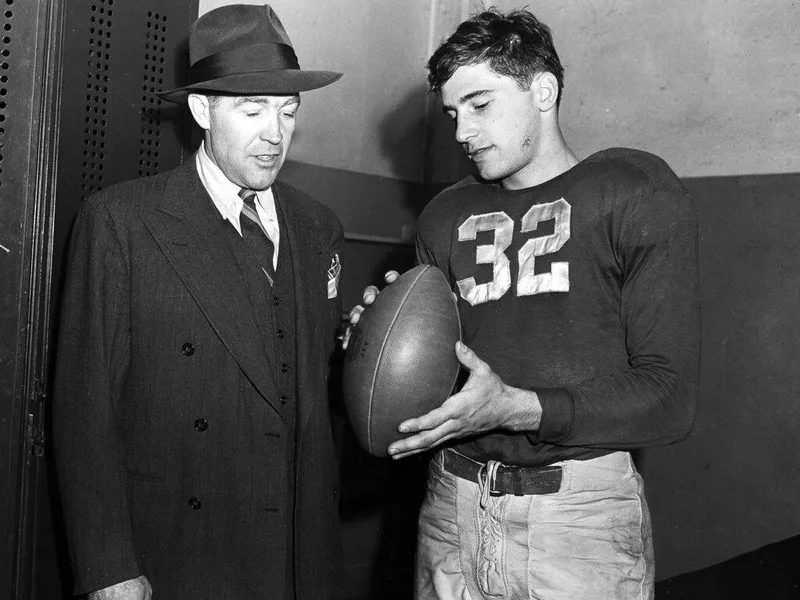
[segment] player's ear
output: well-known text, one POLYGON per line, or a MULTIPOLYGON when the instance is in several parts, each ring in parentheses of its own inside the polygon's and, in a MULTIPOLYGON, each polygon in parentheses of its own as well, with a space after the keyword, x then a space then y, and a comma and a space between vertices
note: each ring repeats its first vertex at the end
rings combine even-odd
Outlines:
POLYGON ((205 130, 210 129, 210 104, 209 99, 206 95, 193 93, 188 96, 187 100, 188 106, 192 115, 198 126, 205 130))
POLYGON ((544 72, 537 75, 534 79, 533 83, 536 100, 540 111, 546 112, 556 107, 559 89, 556 77, 552 73, 544 72))

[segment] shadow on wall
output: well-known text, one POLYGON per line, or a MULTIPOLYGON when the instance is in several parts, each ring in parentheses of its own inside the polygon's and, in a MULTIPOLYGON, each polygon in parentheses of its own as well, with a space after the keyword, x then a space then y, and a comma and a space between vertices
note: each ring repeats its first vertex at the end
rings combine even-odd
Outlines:
POLYGON ((429 94, 427 84, 423 83, 407 93, 394 112, 387 113, 378 124, 382 154, 391 161, 393 173, 398 173, 402 178, 420 182, 426 195, 416 198, 411 198, 408 206, 418 215, 432 197, 447 186, 460 180, 473 172, 472 166, 459 144, 455 141, 453 121, 441 111, 441 100, 437 94, 429 94))

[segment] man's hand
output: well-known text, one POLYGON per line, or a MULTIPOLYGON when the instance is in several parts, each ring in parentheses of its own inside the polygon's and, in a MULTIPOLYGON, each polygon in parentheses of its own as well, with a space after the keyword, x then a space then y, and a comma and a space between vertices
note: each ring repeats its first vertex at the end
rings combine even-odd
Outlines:
POLYGON ((441 406, 422 416, 404 421, 398 427, 399 432, 417 434, 390 444, 388 454, 396 459, 402 458, 425 451, 448 440, 497 429, 516 431, 537 431, 541 418, 541 405, 535 392, 507 386, 489 366, 461 342, 457 342, 455 349, 458 361, 471 372, 461 391, 448 398, 441 406))
POLYGON ((125 581, 119 583, 88 594, 87 600, 152 600, 153 596, 151 585, 145 576, 139 576, 138 578, 125 581))
MULTIPOLYGON (((346 350, 352 330, 352 329, 358 322, 366 306, 372 304, 375 300, 380 292, 376 286, 371 285, 366 287, 362 295, 362 299, 363 305, 357 305, 350 310, 349 317, 349 324, 342 338, 342 348, 346 350)), ((389 284, 395 281, 399 276, 398 271, 390 270, 384 276, 384 281, 389 284)))

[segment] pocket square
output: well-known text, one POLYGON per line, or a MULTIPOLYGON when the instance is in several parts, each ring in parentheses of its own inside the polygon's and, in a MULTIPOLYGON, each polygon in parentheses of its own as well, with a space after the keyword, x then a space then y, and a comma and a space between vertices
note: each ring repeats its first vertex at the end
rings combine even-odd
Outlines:
POLYGON ((337 297, 341 270, 341 263, 338 254, 335 254, 327 271, 328 279, 327 291, 328 293, 328 299, 332 299, 337 297))

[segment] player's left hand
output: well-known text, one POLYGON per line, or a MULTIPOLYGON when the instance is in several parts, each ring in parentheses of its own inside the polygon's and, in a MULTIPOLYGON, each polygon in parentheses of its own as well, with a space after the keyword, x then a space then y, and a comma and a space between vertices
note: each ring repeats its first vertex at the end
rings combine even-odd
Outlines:
MULTIPOLYGON (((358 323, 365 307, 373 303, 380 292, 377 286, 370 285, 365 288, 362 294, 362 299, 363 305, 359 304, 351 309, 348 316, 349 322, 344 332, 339 338, 342 344, 342 349, 346 351, 353 327, 358 323)), ((393 269, 384 274, 384 280, 387 285, 392 283, 399 277, 399 273, 393 269)))
POLYGON ((461 391, 448 398, 441 406, 422 416, 404 421, 398 427, 398 432, 416 434, 389 444, 388 453, 392 458, 399 459, 428 450, 448 440, 497 429, 521 430, 538 428, 541 410, 537 395, 533 392, 507 386, 492 369, 462 342, 456 342, 456 355, 461 364, 471 372, 461 391))

